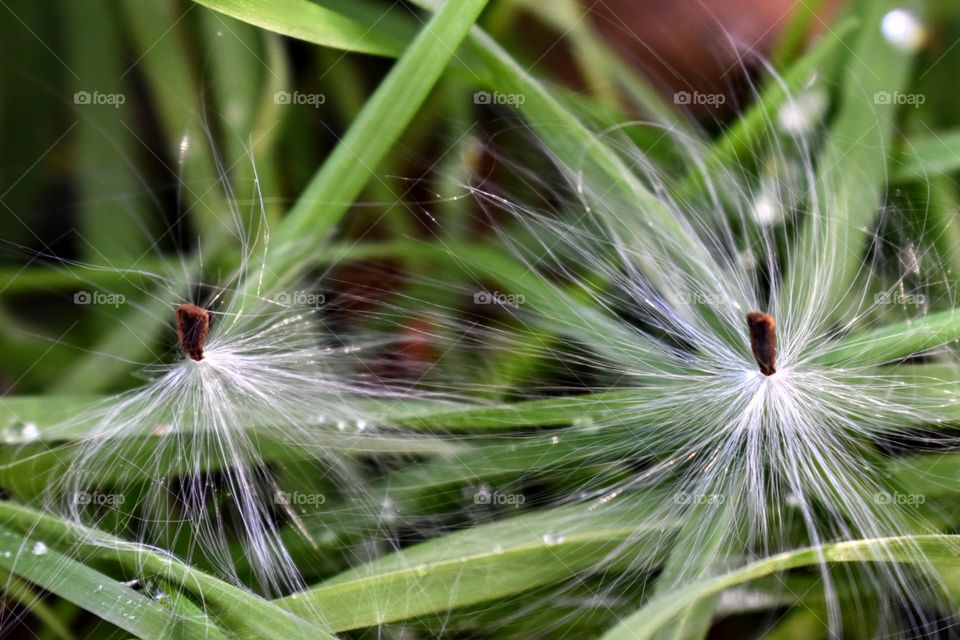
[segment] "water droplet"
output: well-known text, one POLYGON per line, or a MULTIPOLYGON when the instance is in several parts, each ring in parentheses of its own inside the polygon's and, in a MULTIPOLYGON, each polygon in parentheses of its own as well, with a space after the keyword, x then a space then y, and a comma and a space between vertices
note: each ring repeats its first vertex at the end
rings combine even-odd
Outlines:
POLYGON ((588 416, 583 416, 574 420, 572 426, 576 428, 587 429, 593 429, 595 426, 594 420, 588 416))
POLYGON ((803 137, 813 133, 821 122, 828 106, 828 96, 825 92, 815 89, 803 91, 790 99, 781 107, 778 113, 778 124, 785 133, 797 137, 803 137))
POLYGON ((32 422, 19 422, 3 430, 3 442, 9 444, 13 444, 29 442, 40 438, 40 432, 36 424, 32 422))
POLYGON ((563 537, 557 534, 553 533, 549 533, 544 535, 542 539, 545 544, 550 545, 554 545, 562 543, 564 539, 563 537))
POLYGON ((33 545, 32 550, 32 554, 38 556, 46 554, 48 550, 48 548, 46 544, 42 542, 38 541, 33 545))
POLYGON ((364 420, 357 420, 356 423, 356 429, 358 432, 362 432, 366 430, 368 423, 364 420))
POLYGON ((882 18, 881 27, 884 38, 892 45, 900 50, 913 53, 922 47, 926 39, 927 33, 926 27, 915 14, 905 9, 898 8, 890 11, 882 18))
POLYGON ((761 193, 755 200, 751 208, 751 212, 755 221, 762 226, 770 226, 777 223, 783 218, 784 211, 775 197, 771 197, 771 194, 761 193))
POLYGON ((555 445, 559 443, 560 440, 558 436, 554 435, 551 439, 551 444, 555 445))
POLYGON ((182 165, 190 147, 190 139, 189 134, 184 134, 181 139, 179 145, 179 161, 182 165))

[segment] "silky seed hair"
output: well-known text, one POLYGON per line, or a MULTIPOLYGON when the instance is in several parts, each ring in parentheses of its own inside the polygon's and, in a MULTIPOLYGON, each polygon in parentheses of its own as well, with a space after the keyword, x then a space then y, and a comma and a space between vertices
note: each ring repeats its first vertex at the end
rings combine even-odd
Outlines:
MULTIPOLYGON (((597 584, 593 598, 649 590, 651 576, 662 575, 658 594, 777 552, 855 539, 876 540, 875 562, 834 566, 817 550, 827 620, 834 634, 867 599, 887 603, 888 627, 941 629, 942 584, 919 546, 910 546, 910 562, 897 561, 885 541, 916 532, 937 532, 929 511, 883 499, 898 492, 897 480, 886 470, 897 461, 885 454, 922 429, 914 444, 918 452, 954 443, 949 435, 929 430, 957 418, 953 336, 900 358, 826 360, 843 337, 869 331, 883 317, 921 319, 935 310, 953 308, 943 266, 927 248, 933 239, 924 230, 891 243, 903 215, 924 216, 886 204, 877 213, 857 281, 839 305, 827 305, 819 294, 837 268, 820 244, 804 245, 795 231, 807 224, 826 231, 844 212, 834 208, 828 181, 822 197, 813 158, 819 125, 781 130, 774 116, 757 153, 760 162, 777 168, 752 180, 749 168, 706 168, 704 143, 680 131, 641 123, 627 126, 654 129, 653 137, 672 141, 703 188, 678 194, 676 179, 636 148, 631 137, 615 129, 601 133, 660 202, 665 214, 655 220, 649 202, 633 202, 608 184, 593 182, 588 171, 559 160, 540 142, 561 180, 541 166, 487 152, 503 165, 521 194, 482 181, 467 186, 510 257, 498 283, 496 273, 477 279, 478 268, 453 246, 450 258, 476 278, 462 283, 464 305, 488 316, 464 321, 435 310, 436 338, 495 358, 503 349, 540 363, 540 379, 523 388, 531 397, 631 390, 636 396, 602 415, 571 418, 572 426, 541 435, 518 436, 512 445, 528 471, 510 480, 491 476, 488 465, 510 464, 510 450, 459 459, 463 475, 481 479, 463 490, 480 496, 517 491, 532 482, 539 498, 558 510, 576 504, 592 514, 619 514, 635 523, 635 532, 579 577, 578 584, 597 584), (677 546, 706 550, 707 562, 694 565, 678 557, 661 564, 677 546), (541 467, 521 452, 552 448, 557 460, 541 467), (802 255, 811 270, 797 283, 785 265, 802 255), (839 599, 836 582, 854 583, 853 602, 839 599), (924 256, 923 267, 901 265, 902 252, 924 256), (890 300, 905 298, 925 303, 888 305, 890 300), (571 474, 569 469, 590 464, 591 473, 571 474)), ((546 544, 560 544, 582 526, 576 511, 557 516, 546 544)), ((524 617, 553 604, 533 597, 526 607, 507 616, 524 617)), ((578 588, 566 585, 550 595, 551 599, 572 599, 578 588)), ((424 279, 418 284, 449 291, 451 283, 424 279)), ((830 234, 813 233, 817 243, 830 234)))
MULTIPOLYGON (((127 305, 113 309, 88 308, 124 330, 129 326, 166 326, 165 350, 155 353, 135 371, 134 388, 110 395, 50 429, 45 441, 66 443, 53 451, 30 442, 10 466, 27 468, 51 457, 53 471, 41 497, 41 508, 90 528, 75 552, 82 555, 86 545, 152 550, 208 569, 217 577, 272 598, 304 589, 304 572, 323 572, 324 563, 301 560, 322 555, 330 529, 352 527, 379 534, 385 508, 368 489, 370 479, 364 458, 375 451, 429 452, 446 446, 425 437, 411 437, 391 446, 376 443, 397 437, 379 417, 401 392, 383 384, 360 359, 367 350, 378 353, 388 348, 389 336, 365 331, 336 335, 327 328, 316 279, 291 274, 277 285, 263 286, 262 264, 271 248, 263 198, 257 181, 248 211, 234 200, 225 170, 219 174, 230 207, 214 219, 217 231, 208 235, 236 249, 238 264, 233 270, 205 269, 204 259, 212 252, 202 240, 195 252, 162 252, 158 259, 168 269, 122 268, 61 260, 64 269, 90 289, 113 295, 101 282, 103 271, 121 281, 127 305), (171 539, 181 542, 175 550, 168 547, 171 539), (290 548, 302 559, 295 563, 290 548)), ((186 138, 180 149, 195 148, 186 138)), ((308 574, 311 582, 327 576, 308 574)), ((44 258, 57 265, 56 255, 44 258)))

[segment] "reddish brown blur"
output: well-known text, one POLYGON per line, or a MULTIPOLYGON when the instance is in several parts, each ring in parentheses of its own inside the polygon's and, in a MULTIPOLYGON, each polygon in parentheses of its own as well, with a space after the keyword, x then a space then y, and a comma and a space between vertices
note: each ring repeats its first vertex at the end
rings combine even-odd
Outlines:
MULTIPOLYGON (((580 0, 604 40, 626 60, 656 82, 663 93, 671 98, 678 91, 724 94, 727 109, 745 96, 747 74, 758 69, 757 60, 769 57, 784 27, 789 23, 796 0, 600 0, 580 0)), ((841 0, 828 0, 819 20, 828 21, 841 4, 841 0)), ((823 23, 816 21, 813 32, 822 31, 823 23)), ((692 110, 703 114, 710 109, 701 107, 692 110)))

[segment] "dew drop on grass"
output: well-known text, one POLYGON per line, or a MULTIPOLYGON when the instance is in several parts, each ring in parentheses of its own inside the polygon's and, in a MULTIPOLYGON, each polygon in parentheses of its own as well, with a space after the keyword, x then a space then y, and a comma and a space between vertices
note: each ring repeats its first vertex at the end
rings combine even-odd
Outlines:
POLYGON ((543 536, 542 540, 545 544, 550 546, 554 545, 561 544, 564 540, 563 536, 553 533, 548 533, 543 536))
POLYGON ((881 24, 881 30, 886 41, 900 50, 911 53, 916 51, 922 47, 926 39, 927 31, 925 26, 915 14, 905 9, 899 8, 891 11, 884 15, 881 24))
POLYGON ((396 520, 398 516, 396 505, 393 500, 389 498, 385 498, 381 504, 381 517, 384 522, 392 522, 396 520))
POLYGON ((18 422, 3 430, 3 442, 7 444, 14 444, 30 442, 39 438, 41 433, 35 422, 18 422))
POLYGON ((779 127, 786 133, 792 136, 800 138, 807 136, 814 132, 821 123, 829 105, 829 99, 827 93, 818 89, 812 88, 803 91, 787 100, 778 111, 777 120, 779 127))
POLYGON ((591 429, 595 428, 595 423, 591 417, 586 416, 584 417, 580 417, 574 420, 572 424, 573 428, 587 429, 591 429))
POLYGON ((46 554, 48 550, 48 548, 46 544, 40 541, 38 541, 33 545, 32 550, 32 554, 38 556, 46 554))
POLYGON ((762 192, 755 200, 751 209, 752 216, 756 222, 762 226, 770 226, 779 222, 783 217, 784 212, 779 202, 773 194, 762 192))

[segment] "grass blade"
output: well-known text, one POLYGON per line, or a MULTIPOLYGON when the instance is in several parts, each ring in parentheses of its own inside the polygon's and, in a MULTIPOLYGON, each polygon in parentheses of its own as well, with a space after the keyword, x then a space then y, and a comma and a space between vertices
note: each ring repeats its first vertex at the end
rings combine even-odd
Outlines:
POLYGON ((305 616, 318 609, 325 612, 325 621, 336 631, 367 627, 501 598, 541 585, 553 583, 590 568, 616 550, 619 556, 629 550, 633 553, 632 561, 642 563, 655 545, 644 545, 644 530, 656 536, 668 523, 649 521, 651 499, 607 506, 589 512, 565 507, 479 526, 412 547, 344 573, 306 592, 276 601, 287 609, 305 616))
POLYGON ((960 565, 956 550, 960 536, 948 535, 920 536, 858 540, 827 545, 817 548, 806 548, 781 554, 755 562, 733 571, 656 597, 603 636, 604 640, 644 640, 652 637, 661 627, 684 609, 726 589, 755 579, 791 569, 817 565, 823 557, 827 563, 886 562, 892 561, 910 563, 918 561, 918 550, 940 569, 957 569, 960 565))

